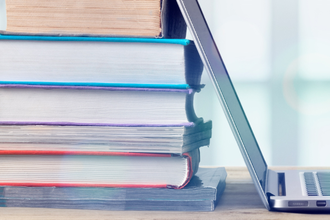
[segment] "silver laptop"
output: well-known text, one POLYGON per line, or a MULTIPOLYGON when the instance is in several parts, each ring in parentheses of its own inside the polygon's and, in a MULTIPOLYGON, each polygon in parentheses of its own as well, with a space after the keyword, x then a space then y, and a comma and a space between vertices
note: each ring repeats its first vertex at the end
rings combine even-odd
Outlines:
POLYGON ((269 170, 245 114, 221 57, 201 10, 197 0, 176 0, 192 35, 202 60, 212 82, 237 142, 244 159, 257 190, 265 206, 269 210, 298 211, 306 211, 311 210, 315 211, 326 210, 330 210, 330 171, 306 170, 293 170, 279 171, 269 170))

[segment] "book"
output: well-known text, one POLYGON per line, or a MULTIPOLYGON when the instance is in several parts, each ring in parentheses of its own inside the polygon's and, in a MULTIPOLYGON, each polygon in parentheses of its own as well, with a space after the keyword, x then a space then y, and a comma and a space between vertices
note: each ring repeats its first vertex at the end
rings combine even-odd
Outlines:
POLYGON ((149 87, 155 85, 166 88, 170 86, 193 87, 199 87, 203 68, 203 65, 196 48, 193 42, 185 39, 157 39, 135 38, 78 37, 21 36, 4 35, 0 35, 0 46, 5 53, 0 53, 0 66, 1 72, 0 83, 56 84, 61 83, 90 86, 130 86, 149 87))
POLYGON ((34 34, 65 35, 108 35, 133 36, 154 37, 177 38, 185 38, 186 29, 186 25, 178 7, 175 1, 169 0, 141 0, 137 1, 125 0, 98 1, 84 0, 61 0, 54 2, 50 2, 46 0, 34 0, 30 1, 18 0, 6 0, 6 7, 7 27, 3 31, 16 34, 34 34))
POLYGON ((203 146, 208 146, 211 138, 212 121, 202 122, 186 126, 181 125, 173 126, 160 125, 156 126, 137 126, 133 125, 113 126, 85 126, 55 125, 35 125, 26 123, 25 125, 0 125, 0 151, 25 152, 52 151, 77 151, 122 152, 157 153, 163 153, 182 154, 203 146))
POLYGON ((34 85, 0 84, 0 124, 11 124, 22 125, 27 124, 60 125, 105 125, 110 126, 117 125, 182 125, 187 126, 199 120, 195 113, 193 105, 194 90, 190 89, 166 89, 144 88, 116 87, 94 87, 72 86, 40 86, 34 85))
POLYGON ((0 181, 0 185, 6 186, 67 187, 118 187, 159 188, 171 188, 178 189, 184 187, 189 181, 198 168, 199 160, 199 149, 182 154, 184 155, 166 154, 140 153, 106 152, 102 152, 96 151, 92 152, 78 151, 74 152, 72 151, 65 152, 53 151, 26 152, 0 151, 0 164, 1 170, 0 181))
POLYGON ((3 207, 22 207, 45 208, 76 209, 113 210, 142 210, 175 211, 213 211, 215 208, 225 188, 226 184, 225 180, 227 175, 225 169, 220 167, 216 168, 200 168, 196 174, 184 188, 179 190, 163 188, 104 188, 70 187, 19 187, 5 186, 0 188, 0 202, 3 207))

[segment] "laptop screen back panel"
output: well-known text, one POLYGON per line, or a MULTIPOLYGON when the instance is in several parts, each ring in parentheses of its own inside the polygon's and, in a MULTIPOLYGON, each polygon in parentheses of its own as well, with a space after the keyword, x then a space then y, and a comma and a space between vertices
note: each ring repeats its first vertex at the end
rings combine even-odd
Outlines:
POLYGON ((240 102, 237 95, 227 71, 208 26, 203 15, 197 0, 177 0, 178 4, 193 38, 202 60, 212 82, 231 128, 252 178, 255 184, 259 194, 263 202, 267 209, 270 209, 268 201, 265 192, 265 187, 267 171, 267 165, 260 150, 240 102))

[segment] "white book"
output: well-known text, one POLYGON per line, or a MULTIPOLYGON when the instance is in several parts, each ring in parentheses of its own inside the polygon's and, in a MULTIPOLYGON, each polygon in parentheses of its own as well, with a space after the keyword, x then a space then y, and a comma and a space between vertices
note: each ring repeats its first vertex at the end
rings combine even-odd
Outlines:
POLYGON ((105 87, 82 87, 76 86, 70 87, 14 85, 0 85, 0 124, 59 124, 74 125, 78 124, 91 125, 123 125, 127 124, 134 125, 189 125, 198 119, 194 111, 193 102, 194 91, 191 89, 157 89, 135 88, 105 87))
POLYGON ((152 84, 165 84, 165 87, 174 84, 182 84, 194 86, 198 86, 200 83, 203 66, 195 46, 193 42, 185 39, 120 38, 82 37, 19 36, 5 35, 0 35, 0 47, 2 52, 0 54, 0 66, 1 72, 0 79, 0 83, 56 84, 61 83, 79 83, 82 85, 127 84, 143 84, 141 85, 136 85, 140 87, 152 84))

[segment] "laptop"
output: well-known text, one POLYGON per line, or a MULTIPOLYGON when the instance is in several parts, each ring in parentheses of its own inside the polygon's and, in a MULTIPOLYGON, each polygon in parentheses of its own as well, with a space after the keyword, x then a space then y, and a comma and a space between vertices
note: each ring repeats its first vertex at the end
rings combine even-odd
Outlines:
POLYGON ((330 210, 330 171, 314 170, 272 170, 268 169, 267 164, 260 150, 257 142, 240 102, 227 71, 202 12, 197 0, 177 0, 177 2, 193 38, 202 60, 212 82, 231 128, 240 149, 241 153, 249 171, 255 186, 263 203, 268 210, 293 211, 310 211, 330 210))

